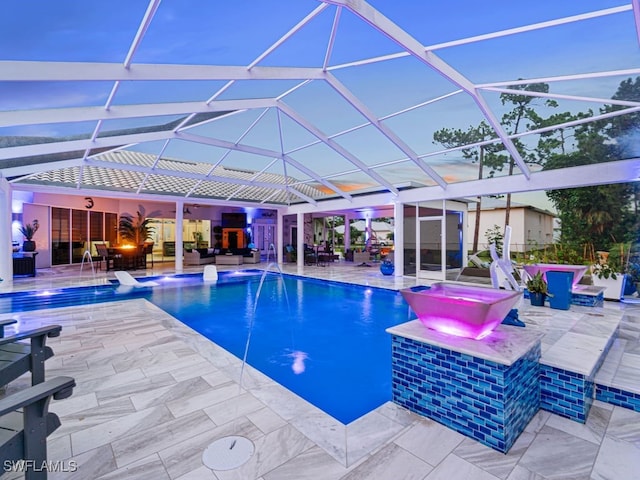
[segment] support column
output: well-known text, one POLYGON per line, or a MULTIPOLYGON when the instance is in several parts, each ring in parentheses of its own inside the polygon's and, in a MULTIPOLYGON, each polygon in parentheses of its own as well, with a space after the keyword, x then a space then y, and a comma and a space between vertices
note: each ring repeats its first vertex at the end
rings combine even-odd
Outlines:
POLYGON ((176 272, 181 273, 183 270, 183 250, 184 252, 182 233, 183 222, 184 212, 183 210, 184 206, 184 202, 176 202, 176 212, 175 235, 175 268, 176 272))
POLYGON ((304 228, 305 228, 304 221, 304 214, 299 212, 296 214, 297 230, 297 267, 303 267, 304 265, 304 228))
POLYGON ((446 281, 446 253, 448 243, 447 236, 446 222, 447 220, 446 201, 444 198, 442 201, 442 211, 441 218, 442 216, 441 227, 441 265, 441 280, 446 281))
POLYGON ((346 254, 346 250, 350 248, 351 239, 350 238, 350 225, 351 217, 348 213, 344 215, 344 224, 345 228, 344 233, 344 248, 346 254))
POLYGON ((372 220, 369 212, 367 214, 365 222, 365 249, 368 249, 370 247, 372 235, 372 220))
POLYGON ((12 219, 11 206, 11 186, 5 178, 0 178, 0 244, 7 246, 0 249, 0 278, 3 280, 0 283, 0 291, 11 291, 13 287, 13 267, 12 250, 9 245, 12 245, 11 224, 12 219))
POLYGON ((276 244, 279 246, 276 250, 276 261, 278 264, 282 264, 284 260, 284 247, 284 222, 282 210, 277 209, 277 214, 276 237, 276 244))
POLYGON ((394 276, 404 276, 404 205, 400 202, 394 202, 394 261, 394 276))

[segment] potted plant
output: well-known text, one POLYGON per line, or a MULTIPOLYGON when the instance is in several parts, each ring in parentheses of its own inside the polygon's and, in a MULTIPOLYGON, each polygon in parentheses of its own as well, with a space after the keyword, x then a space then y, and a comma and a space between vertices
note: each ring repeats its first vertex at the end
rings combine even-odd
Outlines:
POLYGON ((154 228, 151 224, 152 220, 146 217, 138 210, 135 218, 129 214, 125 213, 121 215, 118 229, 122 240, 137 246, 143 245, 147 240, 151 240, 154 228))
POLYGON ((530 301, 532 306, 544 306, 544 303, 547 296, 552 296, 548 292, 547 283, 544 279, 542 272, 538 271, 534 276, 529 278, 526 283, 527 289, 529 293, 530 301))
POLYGON ((615 255, 607 254, 606 256, 598 252, 598 261, 591 266, 592 281, 595 286, 604 287, 603 295, 605 299, 614 300, 620 300, 623 296, 623 292, 625 280, 625 272, 621 261, 624 257, 624 251, 619 255, 615 255))
POLYGON ((23 224, 19 229, 20 233, 24 236, 26 240, 24 241, 22 249, 26 252, 34 252, 36 249, 36 245, 34 240, 33 242, 33 237, 39 227, 38 220, 35 220, 31 223, 23 224))

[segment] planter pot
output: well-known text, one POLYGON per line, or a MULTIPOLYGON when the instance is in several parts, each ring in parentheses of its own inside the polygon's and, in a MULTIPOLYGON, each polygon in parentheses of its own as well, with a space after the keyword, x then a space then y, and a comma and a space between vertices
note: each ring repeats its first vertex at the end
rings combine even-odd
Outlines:
POLYGON ((546 300, 546 295, 542 293, 536 292, 529 292, 530 301, 532 306, 544 306, 545 298, 546 300))
POLYGON ((604 298, 610 300, 620 300, 623 296, 624 281, 625 275, 621 273, 616 274, 616 279, 609 278, 607 279, 603 278, 599 278, 597 275, 593 275, 592 277, 593 285, 601 287, 605 287, 604 294, 604 298))
POLYGON ((27 252, 34 252, 36 249, 36 245, 35 241, 25 240, 23 243, 22 251, 27 252))
POLYGON ((380 266, 380 270, 383 275, 392 275, 394 272, 394 264, 390 262, 382 262, 380 266))
POLYGON ((546 276, 548 284, 548 290, 550 295, 549 300, 550 307, 554 309, 569 310, 571 304, 572 294, 572 288, 574 273, 571 271, 555 271, 551 270, 546 272, 546 276))
POLYGON ((625 279, 623 292, 624 296, 626 296, 633 295, 637 290, 636 284, 633 282, 633 278, 629 274, 625 274, 625 279))

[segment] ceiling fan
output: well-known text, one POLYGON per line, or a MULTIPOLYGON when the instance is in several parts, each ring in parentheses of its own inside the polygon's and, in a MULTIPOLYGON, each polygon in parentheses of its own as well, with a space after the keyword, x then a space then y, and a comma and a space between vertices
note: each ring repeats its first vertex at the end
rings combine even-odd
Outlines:
MULTIPOLYGON (((190 207, 192 207, 196 209, 200 207, 200 205, 198 204, 194 204, 192 205, 187 205, 183 206, 183 215, 191 215, 192 213, 190 209, 190 207)), ((176 210, 172 210, 173 213, 176 213, 176 210)))

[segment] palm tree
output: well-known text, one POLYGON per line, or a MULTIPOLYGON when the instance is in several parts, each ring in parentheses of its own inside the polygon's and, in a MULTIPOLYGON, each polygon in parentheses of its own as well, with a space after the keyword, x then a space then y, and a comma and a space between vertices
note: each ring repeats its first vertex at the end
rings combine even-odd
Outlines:
POLYGON ((132 243, 135 245, 143 245, 145 241, 150 240, 155 228, 151 224, 151 219, 145 217, 145 215, 137 210, 135 219, 132 215, 125 213, 121 215, 118 229, 122 240, 132 243))

